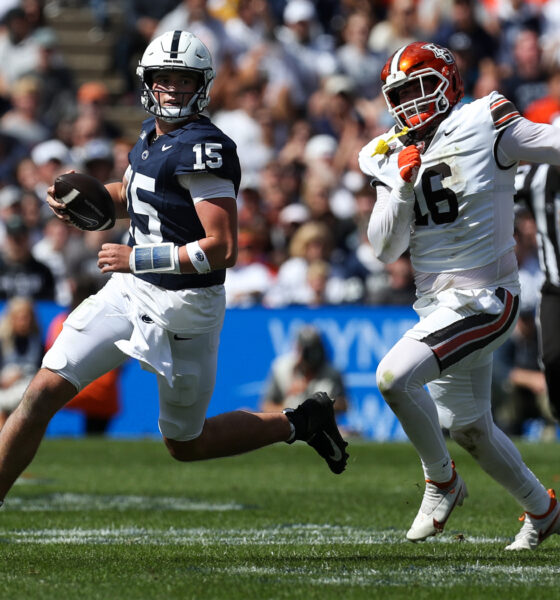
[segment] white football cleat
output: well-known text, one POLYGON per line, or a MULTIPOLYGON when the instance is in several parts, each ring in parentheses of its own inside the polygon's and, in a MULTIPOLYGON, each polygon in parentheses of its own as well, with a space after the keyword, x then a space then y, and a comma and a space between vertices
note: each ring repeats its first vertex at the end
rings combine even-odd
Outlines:
POLYGON ((465 484, 461 477, 456 473, 453 465, 453 476, 449 483, 438 483, 426 479, 426 487, 421 506, 415 519, 406 535, 407 539, 413 542, 418 542, 442 532, 447 521, 455 506, 463 504, 463 500, 469 495, 465 484))
POLYGON ((525 512, 520 519, 524 522, 522 527, 512 543, 505 548, 507 550, 533 550, 543 541, 552 534, 560 534, 560 506, 557 501, 554 490, 549 489, 548 493, 551 499, 548 511, 542 515, 535 515, 525 512))

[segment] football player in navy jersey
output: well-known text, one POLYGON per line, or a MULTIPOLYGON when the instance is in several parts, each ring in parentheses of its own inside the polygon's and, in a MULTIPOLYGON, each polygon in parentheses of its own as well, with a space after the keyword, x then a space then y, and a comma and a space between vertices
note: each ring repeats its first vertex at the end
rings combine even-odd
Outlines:
MULTIPOLYGON (((341 474, 347 463, 346 445, 336 426, 332 400, 323 392, 315 394, 296 409, 275 413, 255 413, 239 410, 206 419, 205 415, 215 384, 219 338, 225 313, 224 270, 235 263, 237 251, 237 223, 236 196, 241 178, 235 143, 220 131, 203 112, 209 101, 209 92, 214 76, 211 57, 206 47, 190 32, 170 31, 150 42, 136 70, 142 83, 142 104, 151 117, 143 123, 139 139, 130 153, 130 163, 122 182, 107 184, 119 218, 130 218, 129 244, 103 244, 98 256, 100 271, 113 274, 106 285, 72 312, 21 401, 0 433, 0 501, 34 456, 51 417, 86 385, 132 356, 157 375, 159 394, 159 428, 170 454, 179 461, 193 461, 237 454, 282 441, 304 440, 324 458, 332 471, 341 474)), ((52 187, 47 202, 59 217, 66 220, 63 203, 56 201, 52 187)))
POLYGON ((376 374, 379 389, 399 420, 421 459, 426 484, 420 508, 406 535, 414 543, 441 532, 455 507, 467 496, 467 487, 450 457, 442 426, 524 510, 524 524, 507 550, 533 550, 551 534, 560 534, 560 506, 552 489, 547 491, 526 465, 514 444, 494 423, 491 410, 492 352, 509 337, 519 314, 519 284, 513 234, 513 198, 516 167, 519 161, 560 163, 560 141, 553 127, 524 120, 511 102, 496 91, 470 103, 461 102, 464 87, 452 52, 436 44, 418 41, 401 47, 389 59, 381 72, 382 90, 388 110, 397 122, 391 131, 370 141, 359 154, 361 170, 372 177, 378 196, 368 227, 368 237, 379 260, 393 263, 408 247, 415 274, 417 324, 408 330, 380 362, 376 374))

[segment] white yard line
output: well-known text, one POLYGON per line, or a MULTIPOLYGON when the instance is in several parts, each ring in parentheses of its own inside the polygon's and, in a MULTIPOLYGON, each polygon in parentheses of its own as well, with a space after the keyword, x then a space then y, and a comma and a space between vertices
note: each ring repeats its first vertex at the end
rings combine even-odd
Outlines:
MULTIPOLYGON (((404 538, 404 531, 381 531, 330 525, 295 524, 290 526, 256 529, 171 528, 167 529, 140 528, 113 528, 91 529, 74 528, 70 529, 46 529, 0 530, 0 539, 17 543, 54 544, 58 543, 73 544, 114 544, 131 542, 147 545, 221 545, 233 546, 256 545, 301 545, 305 546, 338 544, 343 545, 363 544, 368 545, 393 544, 411 544, 404 538)), ((464 538, 460 542, 451 535, 445 535, 427 543, 464 543, 471 544, 494 543, 505 544, 510 540, 506 538, 490 538, 482 537, 464 538)))
POLYGON ((175 497, 124 495, 104 495, 65 493, 55 493, 38 497, 10 497, 3 510, 28 512, 41 511, 83 511, 126 510, 134 509, 145 510, 200 511, 229 511, 244 510, 244 506, 237 503, 217 503, 191 500, 187 498, 175 497))
MULTIPOLYGON (((404 532, 387 532, 365 531, 357 528, 322 525, 293 525, 295 526, 258 529, 244 529, 218 530, 206 528, 178 529, 133 528, 6 530, 0 530, 0 543, 25 544, 56 544, 107 545, 120 544, 174 546, 196 545, 207 546, 283 546, 324 546, 358 544, 368 545, 383 544, 411 544, 404 539, 404 532)), ((305 583, 310 585, 403 587, 412 585, 423 587, 451 587, 482 582, 486 585, 497 584, 544 586, 556 584, 560 575, 560 566, 541 566, 485 565, 477 562, 457 565, 386 568, 378 569, 370 567, 347 568, 327 556, 316 564, 293 567, 229 566, 197 567, 197 572, 210 576, 221 575, 236 577, 268 576, 283 579, 290 583, 305 583)), ((498 543, 503 547, 508 540, 497 538, 473 538, 462 541, 467 544, 498 543)), ((453 536, 442 536, 436 542, 454 542, 453 536)), ((373 556, 370 563, 376 564, 373 556)))

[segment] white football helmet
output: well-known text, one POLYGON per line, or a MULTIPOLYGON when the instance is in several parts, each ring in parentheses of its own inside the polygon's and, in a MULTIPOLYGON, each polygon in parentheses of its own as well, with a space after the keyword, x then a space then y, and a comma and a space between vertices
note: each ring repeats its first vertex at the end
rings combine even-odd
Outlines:
POLYGON ((212 65, 212 58, 208 49, 196 36, 186 31, 176 30, 167 32, 151 41, 147 47, 139 63, 136 72, 142 83, 141 101, 146 111, 164 121, 169 122, 186 119, 191 115, 199 113, 206 108, 209 103, 209 94, 215 75, 212 65), (159 101, 159 94, 151 89, 154 73, 162 70, 181 70, 196 73, 201 83, 186 106, 162 106, 159 101))

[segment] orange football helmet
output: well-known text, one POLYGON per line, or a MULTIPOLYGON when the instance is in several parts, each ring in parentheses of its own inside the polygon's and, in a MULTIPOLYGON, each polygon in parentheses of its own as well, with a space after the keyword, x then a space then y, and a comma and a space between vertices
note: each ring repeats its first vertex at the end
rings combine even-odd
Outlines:
POLYGON ((453 55, 448 49, 430 42, 414 42, 402 47, 394 53, 385 65, 381 73, 382 91, 390 113, 401 128, 407 127, 410 132, 416 131, 415 137, 427 134, 435 128, 453 106, 459 102, 464 93, 463 83, 453 55))

